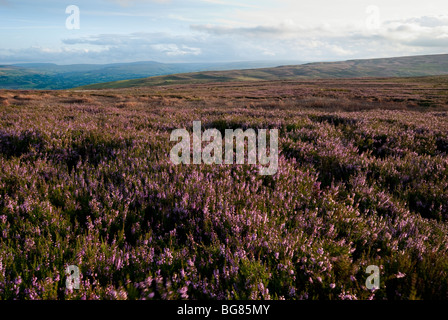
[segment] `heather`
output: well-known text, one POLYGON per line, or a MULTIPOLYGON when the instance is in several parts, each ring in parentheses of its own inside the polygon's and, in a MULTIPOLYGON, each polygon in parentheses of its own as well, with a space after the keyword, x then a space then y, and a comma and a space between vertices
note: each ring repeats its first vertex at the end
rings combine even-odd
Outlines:
POLYGON ((448 115, 444 93, 425 90, 433 84, 392 84, 392 92, 376 82, 353 83, 328 81, 323 82, 228 85, 205 85, 124 90, 70 92, 66 91, 2 91, 0 114, 0 299, 446 299, 448 295, 448 115), (279 170, 274 176, 260 176, 256 165, 173 165, 170 160, 170 132, 181 127, 191 131, 194 120, 200 120, 204 128, 279 129, 279 170), (78 265, 82 274, 80 291, 66 289, 64 272, 68 265, 78 265), (366 267, 377 264, 381 271, 381 288, 373 292, 365 288, 366 267))

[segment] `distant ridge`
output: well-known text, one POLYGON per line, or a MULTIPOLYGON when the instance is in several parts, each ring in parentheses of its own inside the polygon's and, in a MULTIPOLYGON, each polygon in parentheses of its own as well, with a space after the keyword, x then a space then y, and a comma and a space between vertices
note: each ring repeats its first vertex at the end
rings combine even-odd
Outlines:
POLYGON ((153 61, 144 61, 140 62, 106 64, 84 64, 60 65, 49 63, 28 63, 9 65, 0 65, 0 89, 67 89, 92 84, 130 79, 135 79, 140 78, 189 72, 195 72, 211 70, 228 70, 273 67, 288 63, 300 64, 305 62, 297 61, 291 62, 279 61, 251 61, 216 63, 161 63, 153 61))
POLYGON ((75 89, 103 89, 136 87, 199 83, 218 82, 247 81, 256 81, 291 80, 329 78, 354 78, 377 77, 412 77, 421 76, 444 75, 448 74, 448 54, 440 54, 436 55, 427 55, 372 59, 361 59, 336 62, 325 62, 311 63, 299 65, 288 65, 271 68, 249 69, 225 71, 211 71, 177 74, 105 83, 101 83, 79 87, 75 89))

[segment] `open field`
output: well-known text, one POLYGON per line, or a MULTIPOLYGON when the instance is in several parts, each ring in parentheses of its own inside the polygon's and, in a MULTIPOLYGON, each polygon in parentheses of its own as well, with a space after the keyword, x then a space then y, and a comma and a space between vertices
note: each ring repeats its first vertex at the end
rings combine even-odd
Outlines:
POLYGON ((0 91, 0 299, 378 299, 448 299, 448 77, 428 78, 325 80, 220 83, 83 91, 0 91), (274 176, 260 176, 256 165, 173 165, 170 161, 170 133, 177 128, 191 129, 193 120, 201 120, 203 128, 232 129, 279 129, 279 169, 274 176), (78 265, 82 275, 80 291, 65 289, 65 268, 69 265, 78 265), (381 288, 374 292, 365 289, 366 267, 377 264, 381 271, 381 288))

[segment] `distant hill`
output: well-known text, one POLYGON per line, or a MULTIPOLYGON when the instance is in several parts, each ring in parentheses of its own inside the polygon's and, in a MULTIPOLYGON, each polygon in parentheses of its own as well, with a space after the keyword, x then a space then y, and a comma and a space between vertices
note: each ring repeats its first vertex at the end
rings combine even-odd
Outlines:
POLYGON ((168 75, 147 78, 95 84, 81 87, 76 89, 96 89, 119 88, 153 86, 180 84, 190 84, 212 82, 253 81, 268 80, 266 81, 281 80, 293 80, 327 78, 395 77, 414 77, 419 76, 442 75, 448 74, 448 54, 431 55, 373 59, 352 60, 337 62, 331 62, 311 63, 299 65, 289 65, 270 68, 251 69, 224 71, 210 71, 168 75))
MULTIPOLYGON (((98 83, 140 78, 189 72, 213 70, 226 70, 256 68, 274 67, 284 64, 286 61, 265 61, 245 62, 223 63, 172 63, 168 64, 151 61, 145 62, 124 63, 108 64, 87 64, 59 65, 47 63, 36 63, 8 65, 0 65, 0 88, 5 89, 67 89, 80 86, 98 83)), ((296 61, 291 63, 304 63, 296 61)))

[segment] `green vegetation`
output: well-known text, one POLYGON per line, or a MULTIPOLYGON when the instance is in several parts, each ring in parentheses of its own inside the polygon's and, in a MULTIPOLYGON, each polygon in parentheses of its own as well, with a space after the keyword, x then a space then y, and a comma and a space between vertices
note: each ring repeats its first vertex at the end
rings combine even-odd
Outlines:
MULTIPOLYGON (((151 76, 166 75, 187 72, 211 70, 227 70, 247 68, 256 68, 278 66, 285 62, 280 61, 260 62, 211 63, 175 63, 167 64, 149 61, 151 62, 120 63, 103 65, 95 64, 59 65, 54 64, 42 63, 10 65, 0 66, 0 88, 7 89, 65 89, 97 83, 140 78, 151 76)), ((301 62, 295 61, 296 64, 301 62)))
POLYGON ((441 75, 448 74, 448 55, 429 55, 425 56, 419 56, 392 58, 359 60, 352 60, 340 62, 333 62, 311 63, 302 65, 286 66, 271 68, 254 69, 223 71, 215 71, 199 72, 166 76, 162 76, 108 83, 101 83, 85 86, 77 89, 96 89, 119 88, 151 86, 175 85, 184 84, 196 84, 214 82, 257 81, 291 80, 310 79, 382 77, 411 77, 441 75))

